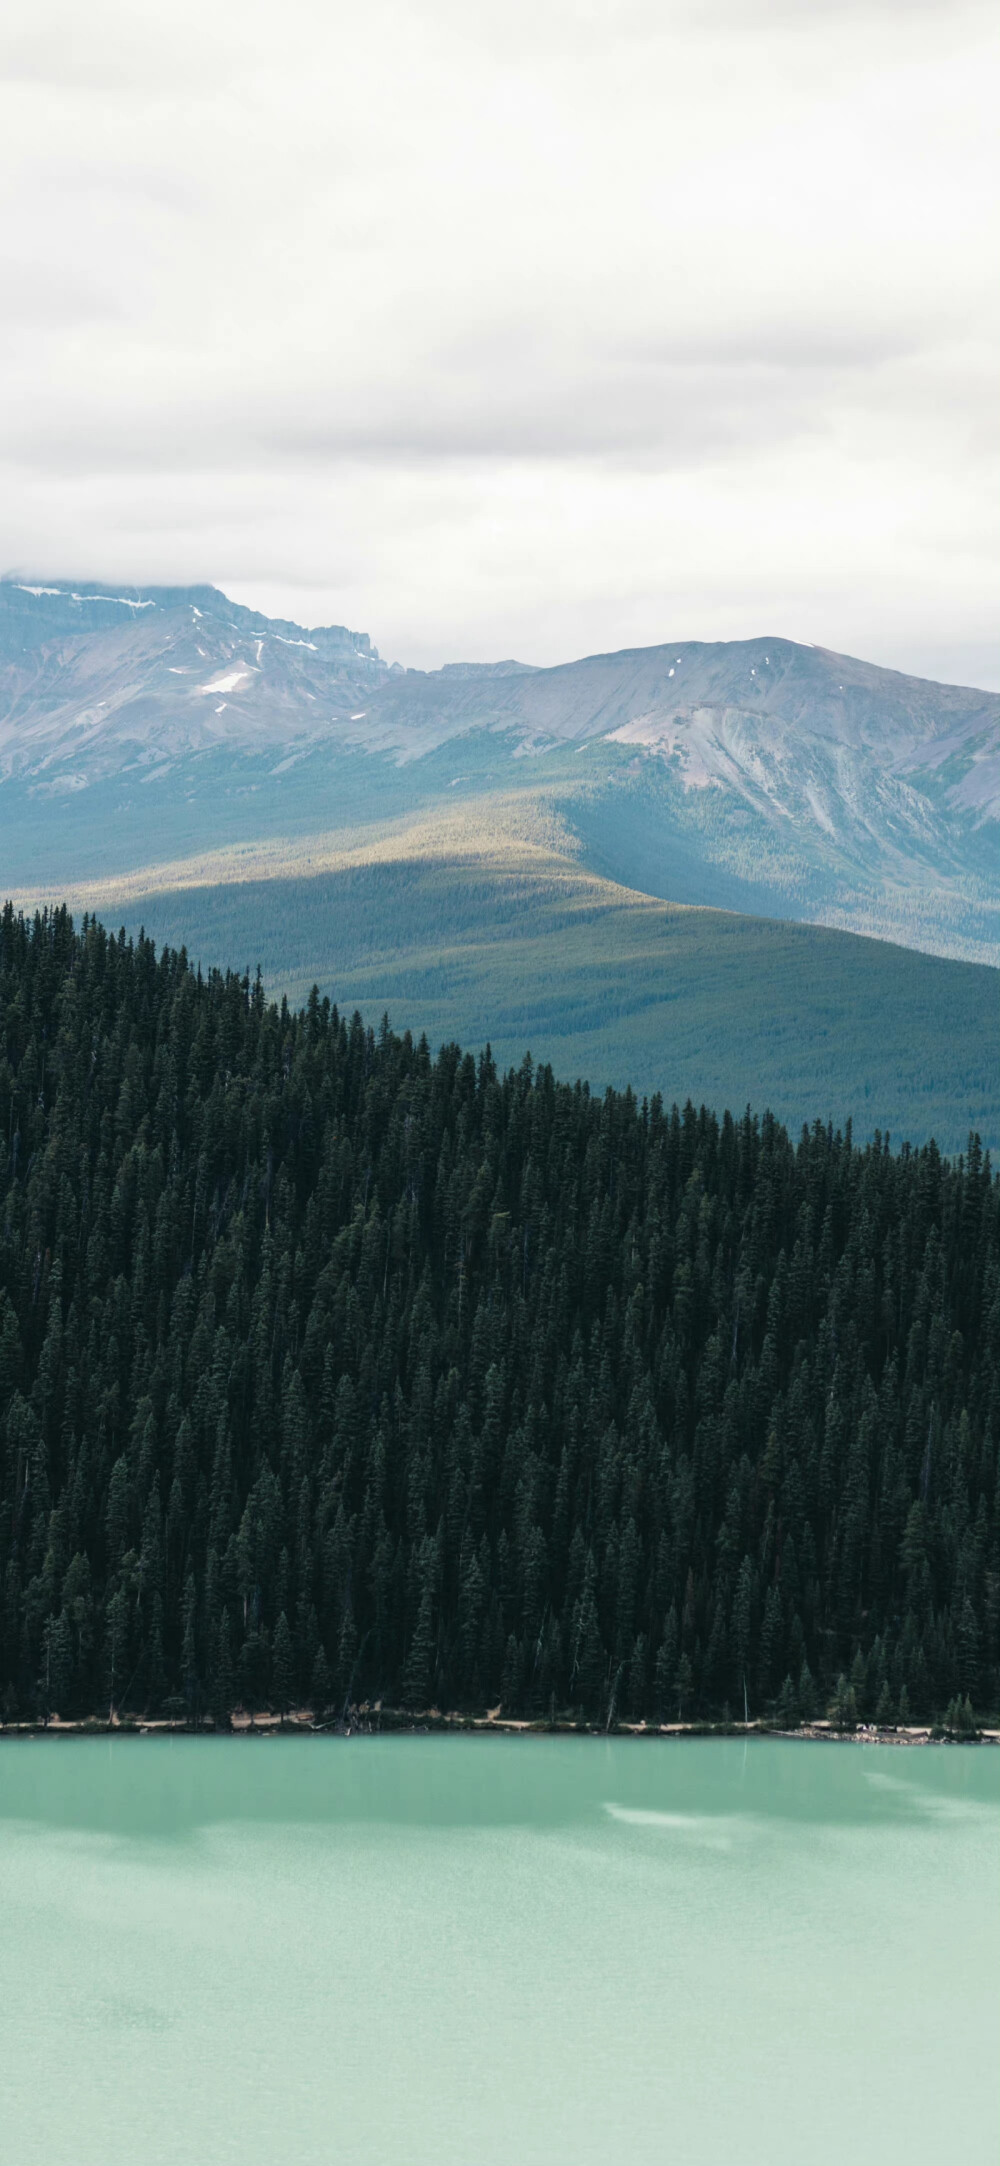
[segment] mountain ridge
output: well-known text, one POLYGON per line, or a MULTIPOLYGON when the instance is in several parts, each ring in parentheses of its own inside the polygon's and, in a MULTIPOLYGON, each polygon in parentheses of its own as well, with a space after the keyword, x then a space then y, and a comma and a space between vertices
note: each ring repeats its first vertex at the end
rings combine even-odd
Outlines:
POLYGON ((203 797, 202 848, 225 801, 229 831, 248 841, 313 821, 316 832, 345 825, 345 791, 361 825, 376 815, 387 788, 401 812, 454 793, 479 800, 527 783, 576 830, 596 869, 666 899, 731 905, 735 881, 777 915, 862 930, 935 952, 994 962, 1000 954, 995 827, 1000 818, 1000 697, 973 687, 943 685, 778 637, 631 647, 540 668, 511 660, 416 671, 385 662, 367 634, 264 617, 210 588, 50 587, 10 579, 0 583, 0 823, 9 807, 18 881, 51 882, 71 815, 41 816, 56 800, 87 800, 109 864, 132 869, 146 805, 122 820, 122 792, 151 785, 148 821, 165 856, 179 855, 203 797), (698 866, 697 896, 683 889, 698 866))

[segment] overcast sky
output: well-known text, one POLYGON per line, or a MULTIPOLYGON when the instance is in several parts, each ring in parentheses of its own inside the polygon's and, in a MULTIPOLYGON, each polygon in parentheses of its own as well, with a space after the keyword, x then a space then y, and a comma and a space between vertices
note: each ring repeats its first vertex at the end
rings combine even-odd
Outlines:
POLYGON ((0 37, 0 568, 56 576, 216 582, 244 601, 309 622, 348 622, 404 663, 514 655, 539 662, 638 642, 780 633, 953 679, 998 685, 996 357, 998 13, 975 0, 652 0, 167 0, 38 0, 5 10, 0 37))

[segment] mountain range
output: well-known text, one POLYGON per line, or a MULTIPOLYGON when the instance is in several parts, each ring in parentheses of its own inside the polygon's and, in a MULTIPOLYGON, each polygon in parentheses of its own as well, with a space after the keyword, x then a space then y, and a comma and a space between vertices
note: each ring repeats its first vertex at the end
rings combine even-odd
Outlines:
POLYGON ((960 1145, 969 1125, 1000 1132, 995 1051, 998 976, 1000 949, 1000 697, 977 689, 936 684, 776 637, 715 644, 681 641, 538 668, 513 660, 420 671, 385 662, 366 633, 268 618, 209 587, 150 588, 10 579, 0 582, 0 842, 4 890, 27 902, 58 897, 186 945, 208 963, 262 964, 270 987, 299 998, 314 979, 337 997, 428 1030, 578 1064, 589 1079, 741 1103, 762 1095, 789 1121, 817 1112, 960 1145))
POLYGON ((146 858, 141 829, 154 832, 160 856, 216 842, 222 801, 227 800, 224 839, 351 825, 436 802, 517 789, 559 809, 590 868, 667 899, 748 908, 877 933, 934 952, 997 961, 1000 915, 995 874, 1000 825, 1000 696, 926 681, 774 637, 712 645, 680 641, 538 669, 514 662, 450 665, 430 673, 386 665, 365 635, 340 627, 309 629, 235 605, 215 589, 45 586, 7 580, 0 584, 0 788, 28 814, 19 877, 51 878, 50 846, 67 828, 75 870, 102 870, 101 849, 132 865, 146 858), (99 789, 101 827, 88 855, 73 820, 52 822, 51 805, 99 789))

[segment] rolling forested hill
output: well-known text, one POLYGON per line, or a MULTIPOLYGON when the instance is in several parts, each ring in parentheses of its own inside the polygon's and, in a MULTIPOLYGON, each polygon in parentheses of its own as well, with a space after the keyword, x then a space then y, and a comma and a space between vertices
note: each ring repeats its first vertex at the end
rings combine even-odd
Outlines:
POLYGON ((313 984, 376 1027, 385 1011, 436 1047, 454 1038, 478 1053, 489 1040, 499 1064, 519 1063, 526 1049, 567 1078, 710 1105, 769 1109, 793 1128, 819 1117, 842 1127, 849 1118, 860 1141, 880 1131, 956 1153, 974 1128, 989 1148, 1000 1146, 1000 973, 988 966, 940 958, 827 928, 664 903, 585 870, 558 822, 538 823, 517 804, 502 807, 485 832, 465 812, 261 853, 216 852, 156 875, 78 888, 73 904, 187 952, 207 966, 261 967, 268 993, 300 1006, 313 984))
POLYGON ((794 1141, 771 1116, 732 1118, 568 1086, 526 1061, 514 1070, 349 1022, 317 995, 296 1013, 237 976, 201 978, 180 957, 53 913, 26 924, 8 908, 0 924, 0 1118, 6 1143, 0 1270, 0 1689, 5 1715, 129 1708, 227 1720, 235 1704, 335 1706, 377 1696, 395 1704, 633 1716, 774 1708, 788 1722, 826 1702, 882 1720, 940 1713, 960 1695, 982 1710, 1000 1700, 1000 1188, 977 1141, 952 1165, 932 1146, 898 1155, 817 1124, 794 1141))

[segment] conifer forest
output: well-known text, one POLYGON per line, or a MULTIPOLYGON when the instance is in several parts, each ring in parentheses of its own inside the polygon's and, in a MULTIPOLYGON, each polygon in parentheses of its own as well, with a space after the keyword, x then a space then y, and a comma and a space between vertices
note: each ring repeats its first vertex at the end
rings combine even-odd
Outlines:
POLYGON ((563 1084, 529 1060, 501 1075, 491 1059, 365 1027, 313 993, 302 1013, 268 1003, 258 978, 195 972, 184 955, 53 911, 26 922, 8 906, 0 923, 0 1114, 5 1150, 0 1248, 0 1710, 6 1720, 132 1712, 227 1725, 233 1709, 454 1709, 588 1720, 775 1717, 790 1725, 834 1707, 878 1722, 939 1719, 957 1699, 984 1713, 1000 1703, 1000 1189, 976 1137, 957 1161, 880 1138, 862 1148, 818 1123, 794 1139, 765 1111, 734 1116, 563 1084))

